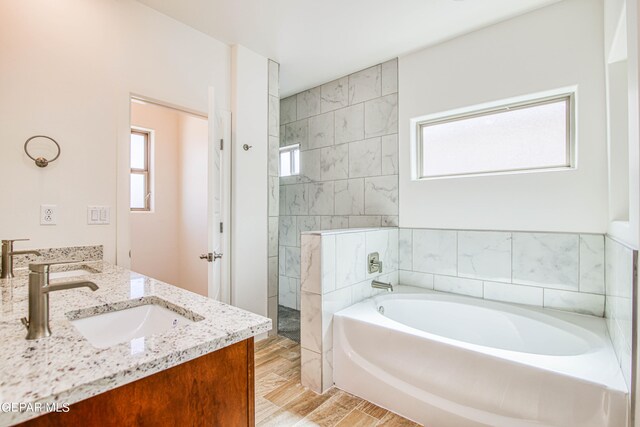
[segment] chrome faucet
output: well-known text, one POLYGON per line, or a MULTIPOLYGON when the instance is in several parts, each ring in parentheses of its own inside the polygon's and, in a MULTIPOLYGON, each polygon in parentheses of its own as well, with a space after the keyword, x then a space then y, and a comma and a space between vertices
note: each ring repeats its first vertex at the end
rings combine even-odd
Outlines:
POLYGON ((49 293, 55 291, 85 287, 89 287, 92 291, 96 291, 98 287, 95 283, 88 281, 73 281, 53 284, 49 284, 49 269, 51 265, 77 262, 79 261, 67 261, 63 262, 53 262, 29 263, 29 318, 22 318, 21 320, 28 330, 26 338, 28 340, 38 339, 50 336, 51 332, 49 326, 49 293))
POLYGON ((387 283, 378 281, 376 280, 372 280, 371 285, 372 288, 379 289, 384 289, 390 292, 393 292, 393 287, 391 283, 387 283))
POLYGON ((30 239, 14 239, 12 240, 2 240, 2 269, 0 274, 0 278, 14 278, 13 269, 13 256, 18 255, 24 255, 31 254, 39 256, 42 254, 39 252, 34 250, 14 251, 13 248, 13 243, 17 241, 27 241, 30 239))

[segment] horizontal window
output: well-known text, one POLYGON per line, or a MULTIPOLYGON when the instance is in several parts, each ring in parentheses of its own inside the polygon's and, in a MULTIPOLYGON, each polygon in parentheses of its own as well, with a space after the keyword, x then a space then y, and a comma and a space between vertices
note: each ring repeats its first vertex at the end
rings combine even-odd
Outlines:
POLYGON ((472 110, 459 114, 438 117, 416 122, 416 152, 418 178, 430 178, 502 173, 509 173, 573 167, 573 94, 564 94, 558 96, 534 99, 523 102, 504 104, 489 108, 472 110))

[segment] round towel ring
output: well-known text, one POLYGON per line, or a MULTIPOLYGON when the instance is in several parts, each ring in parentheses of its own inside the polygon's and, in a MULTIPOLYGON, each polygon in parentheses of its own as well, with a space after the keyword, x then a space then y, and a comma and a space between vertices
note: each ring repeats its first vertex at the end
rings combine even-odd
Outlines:
POLYGON ((50 137, 43 135, 36 135, 27 139, 24 145, 24 150, 28 157, 33 160, 37 166, 42 168, 47 167, 49 163, 54 161, 60 156, 61 152, 61 148, 57 141, 50 137), (33 158, 28 151, 28 146, 29 142, 36 138, 44 138, 48 139, 53 142, 56 146, 58 151, 56 156, 49 160, 42 157, 33 158))

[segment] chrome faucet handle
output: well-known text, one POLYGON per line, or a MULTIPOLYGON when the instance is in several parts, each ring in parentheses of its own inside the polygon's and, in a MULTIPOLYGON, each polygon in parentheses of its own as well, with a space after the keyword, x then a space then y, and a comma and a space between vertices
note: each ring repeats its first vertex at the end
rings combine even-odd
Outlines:
POLYGON ((83 260, 66 260, 58 261, 55 260, 51 261, 43 261, 39 262, 29 263, 29 270, 32 272, 42 273, 47 272, 50 266, 55 265, 70 264, 77 263, 81 263, 83 260))
POLYGON ((2 243, 10 243, 18 241, 28 241, 31 239, 27 238, 21 238, 19 239, 4 239, 3 238, 2 243))

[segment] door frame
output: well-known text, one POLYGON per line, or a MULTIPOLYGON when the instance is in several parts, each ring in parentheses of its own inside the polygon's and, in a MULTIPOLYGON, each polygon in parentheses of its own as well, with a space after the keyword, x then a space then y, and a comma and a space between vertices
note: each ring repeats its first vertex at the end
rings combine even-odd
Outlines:
MULTIPOLYGON (((156 105, 173 109, 204 118, 210 122, 208 130, 209 135, 217 135, 216 129, 211 129, 211 122, 207 118, 216 116, 213 99, 210 99, 209 106, 210 111, 204 112, 131 92, 126 96, 126 108, 121 109, 117 120, 123 125, 118 128, 117 145, 116 188, 115 224, 116 232, 116 265, 130 270, 131 262, 130 254, 131 242, 129 207, 130 192, 129 175, 130 154, 131 106, 131 101, 135 99, 156 105)), ((223 137, 229 148, 224 155, 225 177, 222 198, 227 203, 222 203, 222 213, 225 229, 230 231, 231 211, 231 115, 230 111, 220 110, 220 115, 225 121, 225 129, 223 137)), ((227 297, 230 299, 231 233, 227 232, 225 242, 222 281, 225 285, 227 297)), ((210 273, 207 287, 209 295, 213 288, 212 275, 210 273)), ((209 97, 213 98, 214 89, 209 87, 209 97)), ((211 182, 208 182, 208 194, 211 188, 211 182)), ((211 227, 212 218, 208 218, 208 223, 211 227)), ((225 295, 221 291, 221 296, 225 295)))

